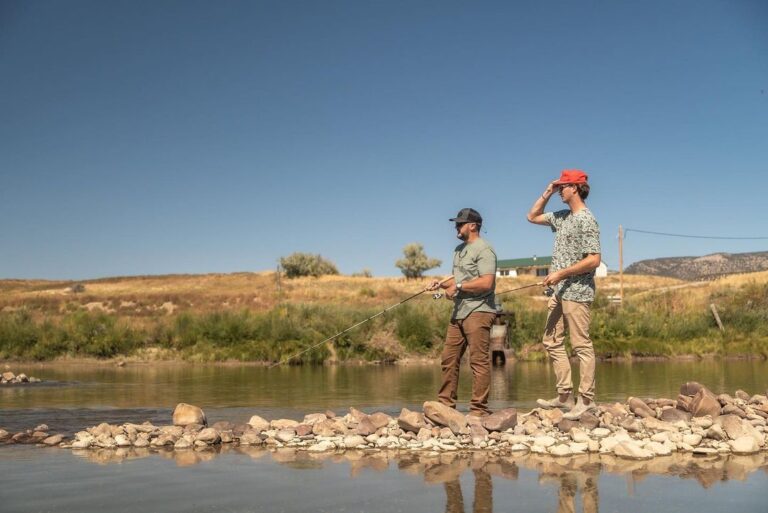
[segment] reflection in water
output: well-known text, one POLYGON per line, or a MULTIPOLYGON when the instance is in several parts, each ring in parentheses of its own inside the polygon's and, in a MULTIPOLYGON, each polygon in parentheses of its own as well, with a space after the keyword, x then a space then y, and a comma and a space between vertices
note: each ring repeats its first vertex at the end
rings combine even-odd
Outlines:
POLYGON ((152 456, 173 459, 180 468, 195 465, 214 459, 220 454, 240 455, 254 459, 264 459, 295 470, 319 470, 331 464, 346 464, 349 468, 350 478, 355 478, 365 471, 383 472, 394 467, 403 473, 421 477, 429 485, 441 485, 445 493, 445 511, 452 513, 465 512, 465 498, 461 482, 462 475, 471 475, 474 486, 472 513, 489 513, 493 511, 493 478, 517 481, 521 469, 537 473, 539 485, 558 487, 557 512, 562 513, 576 512, 579 499, 584 513, 599 512, 598 482, 601 474, 624 475, 628 483, 628 494, 632 494, 634 484, 652 475, 658 475, 695 481, 703 488, 710 488, 714 483, 734 480, 745 481, 749 475, 757 471, 768 473, 768 452, 745 456, 734 455, 705 457, 684 453, 642 461, 625 460, 611 455, 589 454, 563 458, 532 454, 500 456, 482 452, 464 453, 400 453, 396 451, 348 451, 337 453, 314 453, 285 448, 272 450, 261 447, 233 446, 224 445, 197 450, 161 450, 140 448, 89 450, 72 451, 74 454, 90 462, 103 465, 152 456))

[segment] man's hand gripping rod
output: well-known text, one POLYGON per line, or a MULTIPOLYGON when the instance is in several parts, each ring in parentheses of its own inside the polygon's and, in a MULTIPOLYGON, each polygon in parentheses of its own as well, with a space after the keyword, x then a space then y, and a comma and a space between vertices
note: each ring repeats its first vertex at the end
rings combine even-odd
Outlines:
MULTIPOLYGON (((411 300, 428 291, 425 287, 424 289, 412 295, 357 323, 330 337, 327 338, 303 350, 277 362, 269 366, 269 368, 273 368, 289 361, 319 346, 332 340, 357 327, 411 300)), ((439 286, 454 278, 453 276, 449 276, 438 283, 439 286)))

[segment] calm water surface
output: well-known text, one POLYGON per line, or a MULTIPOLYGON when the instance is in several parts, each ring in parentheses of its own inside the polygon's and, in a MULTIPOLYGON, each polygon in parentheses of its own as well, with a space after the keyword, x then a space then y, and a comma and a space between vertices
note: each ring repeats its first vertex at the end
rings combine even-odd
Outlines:
MULTIPOLYGON (((722 511, 729 507, 744 511, 768 511, 768 462, 765 455, 709 459, 681 455, 644 462, 623 462, 614 458, 593 456, 567 459, 527 456, 492 458, 478 453, 471 457, 348 453, 341 455, 310 455, 302 452, 228 448, 220 452, 76 451, 15 446, 0 447, 0 511, 297 511, 563 511, 722 511)), ((169 423, 173 406, 180 401, 202 406, 211 420, 245 421, 256 413, 268 418, 300 418, 306 413, 331 409, 342 414, 349 406, 397 414, 402 407, 420 408, 423 401, 434 398, 440 380, 437 366, 289 367, 274 369, 204 365, 130 365, 124 368, 77 365, 27 366, 20 370, 48 381, 44 385, 0 388, 0 426, 12 431, 47 423, 53 431, 72 432, 103 421, 169 423)), ((598 401, 624 401, 628 395, 675 397, 682 381, 698 380, 719 393, 741 388, 751 393, 765 393, 768 386, 768 363, 761 361, 716 361, 605 363, 598 366, 598 401)), ((548 364, 518 363, 494 370, 491 408, 532 408, 537 397, 551 397, 554 377, 548 364)), ((470 375, 465 368, 461 381, 460 400, 469 398, 470 375)))

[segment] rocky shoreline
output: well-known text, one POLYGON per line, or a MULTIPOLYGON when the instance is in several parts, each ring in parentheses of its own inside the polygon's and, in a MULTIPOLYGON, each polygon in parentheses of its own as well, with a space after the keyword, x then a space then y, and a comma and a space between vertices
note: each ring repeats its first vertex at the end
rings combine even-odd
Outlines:
POLYGON ((337 452, 352 449, 366 452, 395 451, 434 455, 449 453, 483 452, 498 455, 530 453, 543 456, 568 457, 593 454, 632 460, 644 460, 676 454, 689 454, 693 456, 750 455, 768 450, 768 397, 737 390, 733 396, 725 394, 716 395, 699 383, 691 382, 682 385, 677 399, 643 399, 631 397, 624 403, 600 404, 594 413, 587 412, 577 421, 564 419, 562 410, 537 408, 521 415, 512 407, 484 417, 468 416, 434 401, 424 402, 423 413, 404 409, 396 418, 382 412, 367 414, 353 408, 341 417, 334 412, 310 413, 300 421, 288 419, 266 420, 256 414, 245 425, 222 421, 209 426, 204 412, 196 406, 180 403, 173 412, 173 425, 155 426, 150 423, 113 425, 103 423, 78 432, 72 437, 50 433, 47 425, 13 434, 0 428, 0 444, 26 444, 82 450, 201 451, 220 450, 223 446, 236 447, 286 448, 309 453, 337 452))
POLYGON ((23 373, 16 374, 7 370, 0 375, 0 385, 9 385, 31 383, 40 383, 43 381, 41 379, 34 377, 30 377, 23 373))

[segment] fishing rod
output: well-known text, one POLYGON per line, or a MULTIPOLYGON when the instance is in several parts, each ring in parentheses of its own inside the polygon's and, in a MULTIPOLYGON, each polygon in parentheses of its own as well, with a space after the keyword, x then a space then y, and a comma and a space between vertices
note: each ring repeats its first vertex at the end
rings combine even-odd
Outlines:
MULTIPOLYGON (((415 298, 428 291, 428 289, 426 288, 412 295, 357 323, 303 350, 277 362, 269 366, 270 369, 287 362, 323 344, 328 342, 369 321, 415 298)), ((453 276, 449 276, 437 284, 440 285, 454 278, 453 276)))
MULTIPOLYGON (((543 286, 545 282, 539 282, 531 284, 515 288, 501 292, 496 292, 495 295, 497 296, 525 289, 530 288, 537 286, 543 286)), ((549 295, 551 294, 546 294, 549 295)))

